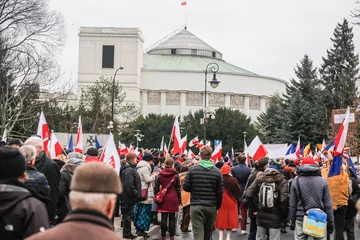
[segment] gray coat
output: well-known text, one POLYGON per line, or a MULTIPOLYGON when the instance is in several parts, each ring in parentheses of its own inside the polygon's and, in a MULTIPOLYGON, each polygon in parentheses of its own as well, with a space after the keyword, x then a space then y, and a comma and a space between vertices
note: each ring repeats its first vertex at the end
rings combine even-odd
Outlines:
POLYGON ((151 174, 151 167, 149 163, 147 161, 143 160, 137 164, 136 169, 140 177, 141 183, 141 189, 149 188, 148 189, 148 199, 144 201, 143 201, 139 203, 148 204, 152 204, 154 196, 154 191, 155 177, 156 176, 151 174))
MULTIPOLYGON (((327 214, 329 223, 334 221, 331 198, 328 184, 325 178, 321 178, 320 168, 310 165, 302 165, 298 170, 299 180, 299 184, 301 189, 302 197, 303 202, 304 200, 305 212, 311 208, 319 208, 323 210, 327 214)), ((299 196, 299 193, 296 182, 298 177, 294 179, 291 187, 290 198, 290 211, 289 215, 291 220, 297 220, 302 221, 304 214, 302 203, 299 196)))

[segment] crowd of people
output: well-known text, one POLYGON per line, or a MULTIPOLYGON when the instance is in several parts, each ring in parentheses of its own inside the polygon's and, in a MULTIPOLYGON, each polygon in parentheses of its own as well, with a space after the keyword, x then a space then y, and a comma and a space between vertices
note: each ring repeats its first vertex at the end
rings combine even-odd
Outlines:
POLYGON ((230 240, 231 232, 239 229, 240 234, 247 235, 249 240, 281 239, 281 234, 293 230, 294 239, 301 240, 313 235, 307 231, 308 223, 306 219, 311 218, 317 210, 317 217, 322 217, 325 224, 324 234, 313 239, 329 239, 332 233, 335 240, 343 240, 345 235, 348 240, 355 240, 355 222, 360 223, 360 188, 357 176, 348 164, 348 154, 346 150, 342 156, 343 163, 339 175, 328 177, 333 157, 333 149, 329 150, 324 158, 316 160, 311 156, 295 160, 262 158, 247 165, 247 156, 240 154, 232 160, 226 157, 215 163, 211 158, 212 152, 211 146, 205 146, 200 149, 199 155, 192 159, 180 154, 167 155, 155 149, 141 151, 139 155, 132 152, 122 157, 120 173, 116 173, 111 167, 99 162, 99 157, 102 150, 91 147, 84 154, 73 152, 65 152, 52 160, 44 150, 42 138, 33 135, 23 143, 18 139, 10 139, 6 146, 0 146, 0 239, 27 239, 31 240, 46 239, 121 239, 114 232, 114 217, 121 216, 122 238, 127 239, 135 239, 138 235, 148 239, 151 224, 160 225, 162 239, 173 239, 181 232, 191 232, 196 240, 210 240, 215 229, 219 230, 219 240, 230 240), (248 219, 251 225, 247 229, 248 219))

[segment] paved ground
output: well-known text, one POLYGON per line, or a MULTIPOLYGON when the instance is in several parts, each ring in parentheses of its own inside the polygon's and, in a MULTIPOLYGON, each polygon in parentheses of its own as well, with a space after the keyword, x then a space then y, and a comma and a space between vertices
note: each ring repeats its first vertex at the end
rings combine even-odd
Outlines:
MULTIPOLYGON (((151 226, 149 233, 151 236, 150 240, 157 240, 161 239, 160 227, 158 226, 151 226)), ((241 235, 239 231, 237 231, 231 233, 231 239, 238 240, 243 240, 247 239, 247 235, 241 235)), ((194 239, 192 233, 183 233, 179 236, 174 238, 176 239, 174 240, 182 240, 185 239, 190 240, 194 239)), ((284 240, 293 240, 294 238, 293 233, 294 232, 287 228, 288 232, 289 233, 283 234, 281 234, 281 239, 284 240)), ((116 218, 115 221, 115 230, 122 238, 122 230, 120 227, 120 218, 116 218)), ((213 233, 213 240, 215 240, 219 239, 219 233, 216 229, 213 233)), ((356 225, 356 230, 355 234, 356 234, 355 238, 360 240, 360 231, 358 227, 356 225)), ((145 238, 142 237, 138 237, 137 240, 141 240, 145 238)))

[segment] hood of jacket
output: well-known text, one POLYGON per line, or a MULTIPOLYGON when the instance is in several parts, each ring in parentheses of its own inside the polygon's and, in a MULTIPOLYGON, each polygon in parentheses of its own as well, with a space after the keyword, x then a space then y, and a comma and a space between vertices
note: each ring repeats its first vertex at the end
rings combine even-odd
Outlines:
POLYGON ((319 167, 312 165, 303 165, 298 168, 297 172, 299 176, 321 176, 321 172, 319 167))
POLYGON ((206 169, 210 169, 214 167, 215 167, 215 165, 213 161, 212 160, 208 160, 204 159, 200 161, 199 164, 200 166, 206 169))
POLYGON ((181 178, 185 176, 186 176, 187 172, 181 172, 183 173, 179 173, 179 178, 181 178))
POLYGON ((178 172, 174 169, 176 168, 164 168, 160 173, 159 175, 165 178, 172 177, 178 174, 178 172))
POLYGON ((136 169, 144 168, 148 168, 151 173, 151 168, 150 164, 146 161, 145 160, 141 160, 136 166, 136 169))
POLYGON ((120 171, 121 172, 125 170, 126 169, 130 168, 135 169, 136 165, 131 165, 133 164, 126 163, 125 165, 121 166, 120 171))
POLYGON ((76 168, 77 167, 79 166, 74 164, 68 163, 66 164, 62 167, 61 172, 67 172, 73 174, 76 168))
POLYGON ((260 180, 260 182, 275 183, 273 182, 277 183, 283 180, 284 178, 284 176, 277 170, 272 168, 268 168, 263 172, 259 172, 257 176, 259 182, 260 180))

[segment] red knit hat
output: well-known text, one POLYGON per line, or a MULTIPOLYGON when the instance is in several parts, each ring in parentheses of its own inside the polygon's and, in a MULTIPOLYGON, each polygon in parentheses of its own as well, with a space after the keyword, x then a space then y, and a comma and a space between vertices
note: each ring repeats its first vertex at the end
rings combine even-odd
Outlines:
POLYGON ((228 165, 223 165, 225 166, 221 167, 220 171, 222 175, 228 175, 231 171, 231 167, 228 165))
POLYGON ((311 157, 305 157, 307 158, 303 158, 302 161, 302 165, 307 165, 305 164, 311 165, 315 165, 315 160, 311 157))

